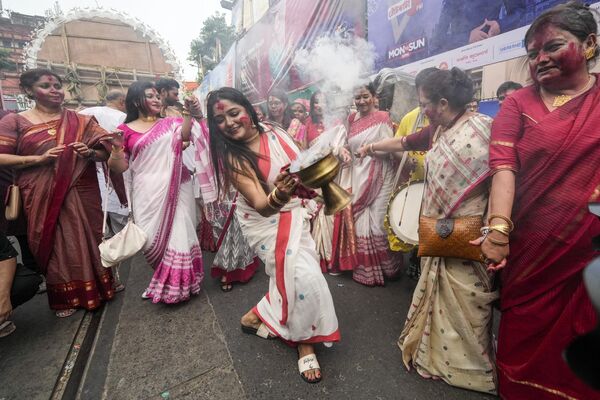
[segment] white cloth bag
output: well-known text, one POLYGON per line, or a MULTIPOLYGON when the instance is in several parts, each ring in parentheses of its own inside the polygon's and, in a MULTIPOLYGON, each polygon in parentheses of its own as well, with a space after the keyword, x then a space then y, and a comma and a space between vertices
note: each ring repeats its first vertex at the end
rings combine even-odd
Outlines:
POLYGON ((132 203, 129 188, 126 188, 126 192, 129 212, 128 222, 122 230, 110 238, 106 238, 107 218, 107 209, 108 193, 110 189, 110 179, 107 175, 106 181, 107 189, 107 195, 105 196, 103 230, 103 240, 99 247, 102 265, 106 268, 114 266, 138 253, 142 249, 146 242, 147 238, 147 234, 139 227, 135 224, 132 211, 132 203))

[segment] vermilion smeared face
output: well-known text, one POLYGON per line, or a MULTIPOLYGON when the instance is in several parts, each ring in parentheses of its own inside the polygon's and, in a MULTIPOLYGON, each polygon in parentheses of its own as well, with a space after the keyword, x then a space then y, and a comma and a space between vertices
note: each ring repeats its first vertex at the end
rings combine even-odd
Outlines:
POLYGON ((584 47, 577 37, 567 31, 558 28, 552 25, 546 25, 538 30, 533 36, 527 44, 527 50, 531 77, 537 83, 543 86, 554 86, 559 85, 563 87, 569 87, 569 80, 575 78, 581 73, 582 69, 586 70, 586 59, 584 53, 584 47))
POLYGON ((251 138, 255 131, 252 126, 252 121, 245 108, 238 104, 228 100, 220 100, 213 106, 213 117, 220 131, 228 138, 238 141, 244 141, 251 138))
POLYGON ((33 84, 30 94, 32 95, 36 102, 52 107, 60 106, 64 99, 64 90, 59 80, 52 75, 43 75, 38 81, 33 84))

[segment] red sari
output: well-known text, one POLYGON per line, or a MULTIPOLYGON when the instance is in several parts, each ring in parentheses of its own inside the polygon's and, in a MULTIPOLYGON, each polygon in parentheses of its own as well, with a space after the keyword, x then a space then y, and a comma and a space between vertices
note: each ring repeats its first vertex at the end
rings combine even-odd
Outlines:
MULTIPOLYGON (((98 245, 101 240, 102 215, 100 195, 94 161, 78 158, 75 152, 68 147, 55 162, 18 171, 17 182, 21 191, 24 213, 28 221, 28 239, 31 250, 47 281, 47 290, 50 308, 56 310, 75 308, 95 309, 104 301, 113 298, 111 271, 101 266, 98 245)), ((23 155, 41 155, 51 148, 61 144, 67 145, 74 142, 83 142, 91 149, 108 140, 110 134, 102 129, 92 117, 81 115, 66 109, 59 119, 41 124, 33 125, 25 118, 17 114, 10 115, 0 121, 0 153, 23 155)))
POLYGON ((511 236, 510 254, 506 268, 502 271, 501 306, 502 311, 497 358, 500 397, 508 399, 600 399, 600 393, 589 388, 572 373, 562 358, 562 351, 575 337, 591 330, 596 326, 596 316, 582 282, 582 270, 598 253, 592 248, 591 237, 600 234, 600 221, 588 211, 588 202, 599 199, 600 189, 600 85, 598 81, 591 90, 551 112, 546 108, 535 86, 525 88, 511 95, 504 103, 493 125, 490 149, 490 165, 493 171, 508 169, 516 172, 516 190, 513 214, 515 230, 511 236))

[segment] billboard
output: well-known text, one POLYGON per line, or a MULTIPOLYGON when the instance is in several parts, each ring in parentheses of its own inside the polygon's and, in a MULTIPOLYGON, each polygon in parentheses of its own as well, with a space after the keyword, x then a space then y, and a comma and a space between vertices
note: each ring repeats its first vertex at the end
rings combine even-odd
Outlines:
POLYGON ((448 67, 456 66, 467 69, 505 60, 525 54, 523 43, 523 37, 528 25, 543 11, 555 5, 567 2, 562 0, 368 0, 368 38, 375 48, 377 53, 376 70, 387 67, 393 68, 405 66, 402 70, 412 72, 429 66, 448 67))

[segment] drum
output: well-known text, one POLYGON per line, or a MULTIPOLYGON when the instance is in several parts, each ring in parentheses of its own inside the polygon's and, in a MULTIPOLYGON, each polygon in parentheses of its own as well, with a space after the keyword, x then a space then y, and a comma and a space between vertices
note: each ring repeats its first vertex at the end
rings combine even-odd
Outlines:
POLYGON ((388 227, 389 234, 401 242, 397 248, 401 251, 409 251, 418 244, 418 230, 422 199, 425 185, 423 181, 415 181, 399 186, 391 197, 387 209, 386 220, 388 227))

